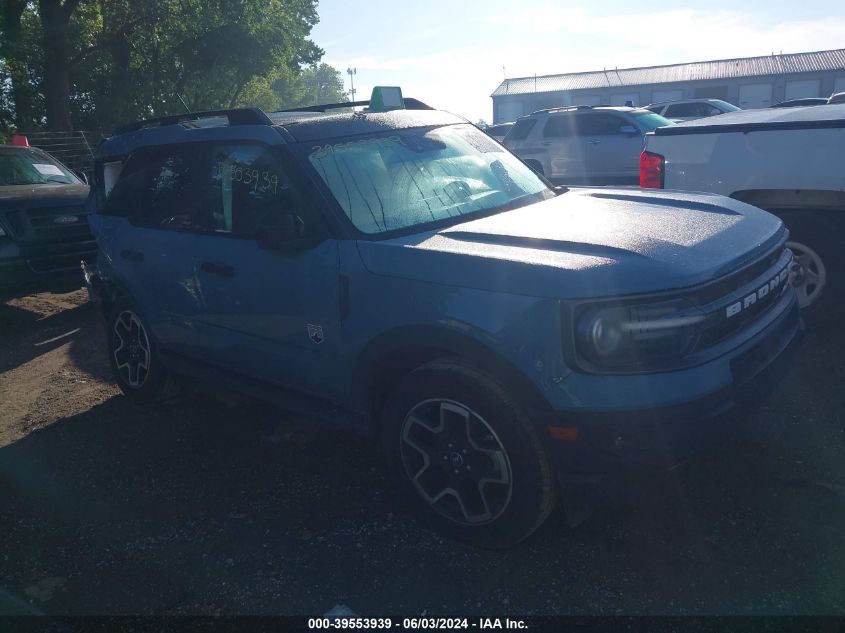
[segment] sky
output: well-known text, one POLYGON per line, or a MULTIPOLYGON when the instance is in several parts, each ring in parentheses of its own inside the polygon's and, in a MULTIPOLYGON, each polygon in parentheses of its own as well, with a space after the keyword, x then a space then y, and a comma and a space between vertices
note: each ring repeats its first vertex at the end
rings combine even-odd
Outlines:
POLYGON ((324 61, 341 70, 348 89, 350 79, 345 69, 355 68, 354 84, 357 100, 368 99, 373 85, 399 85, 405 97, 415 97, 438 109, 449 110, 473 121, 492 121, 492 93, 503 78, 676 63, 845 47, 845 2, 838 0, 751 0, 658 3, 639 0, 601 0, 564 2, 497 0, 427 0, 319 0, 319 21, 310 38, 325 51, 324 61))

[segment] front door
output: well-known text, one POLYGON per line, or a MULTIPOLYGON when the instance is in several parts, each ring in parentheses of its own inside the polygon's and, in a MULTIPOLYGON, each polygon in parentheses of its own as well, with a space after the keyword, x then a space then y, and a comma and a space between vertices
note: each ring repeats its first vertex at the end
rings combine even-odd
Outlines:
POLYGON ((194 274, 205 308, 195 316, 196 328, 206 337, 205 360, 266 382, 271 382, 309 392, 337 395, 342 387, 329 379, 339 345, 339 265, 337 241, 328 237, 319 211, 305 194, 290 165, 276 149, 259 144, 221 143, 207 146, 210 170, 208 208, 211 227, 193 246, 194 274), (258 241, 259 235, 270 227, 280 226, 282 217, 293 218, 304 239, 294 247, 274 248, 258 241))

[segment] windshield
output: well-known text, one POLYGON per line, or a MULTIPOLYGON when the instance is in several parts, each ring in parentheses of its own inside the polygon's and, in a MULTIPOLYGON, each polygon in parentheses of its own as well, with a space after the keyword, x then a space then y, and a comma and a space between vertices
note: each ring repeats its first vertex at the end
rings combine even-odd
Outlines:
POLYGON ((647 131, 653 130, 659 127, 675 125, 675 122, 653 112, 646 110, 631 112, 632 116, 634 116, 640 126, 647 131))
POLYGON ((44 153, 27 149, 0 148, 0 186, 57 184, 76 184, 80 181, 69 171, 44 153))
POLYGON ((356 228, 364 233, 377 234, 455 217, 528 204, 554 195, 540 178, 513 155, 471 125, 458 125, 429 129, 404 130, 313 147, 308 156, 310 162, 356 228))

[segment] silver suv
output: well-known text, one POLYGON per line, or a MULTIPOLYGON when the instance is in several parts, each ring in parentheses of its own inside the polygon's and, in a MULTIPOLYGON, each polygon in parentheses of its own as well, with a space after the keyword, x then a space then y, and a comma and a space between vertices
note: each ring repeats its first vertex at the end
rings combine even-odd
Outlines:
POLYGON ((675 122, 679 122, 709 117, 740 110, 738 107, 723 100, 702 98, 689 100, 655 103, 644 106, 648 109, 675 122))
POLYGON ((504 145, 536 171, 555 183, 564 184, 639 184, 639 158, 644 146, 644 134, 660 126, 673 125, 671 121, 645 109, 602 106, 575 106, 538 111, 519 119, 504 139, 504 145))

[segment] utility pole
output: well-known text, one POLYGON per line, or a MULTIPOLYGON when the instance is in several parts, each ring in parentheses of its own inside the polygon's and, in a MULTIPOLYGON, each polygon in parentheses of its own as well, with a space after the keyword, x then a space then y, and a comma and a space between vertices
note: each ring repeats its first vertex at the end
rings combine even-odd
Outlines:
POLYGON ((350 78, 350 87, 351 101, 355 102, 355 93, 356 91, 354 87, 354 76, 357 75, 357 68, 347 68, 347 72, 350 78))

